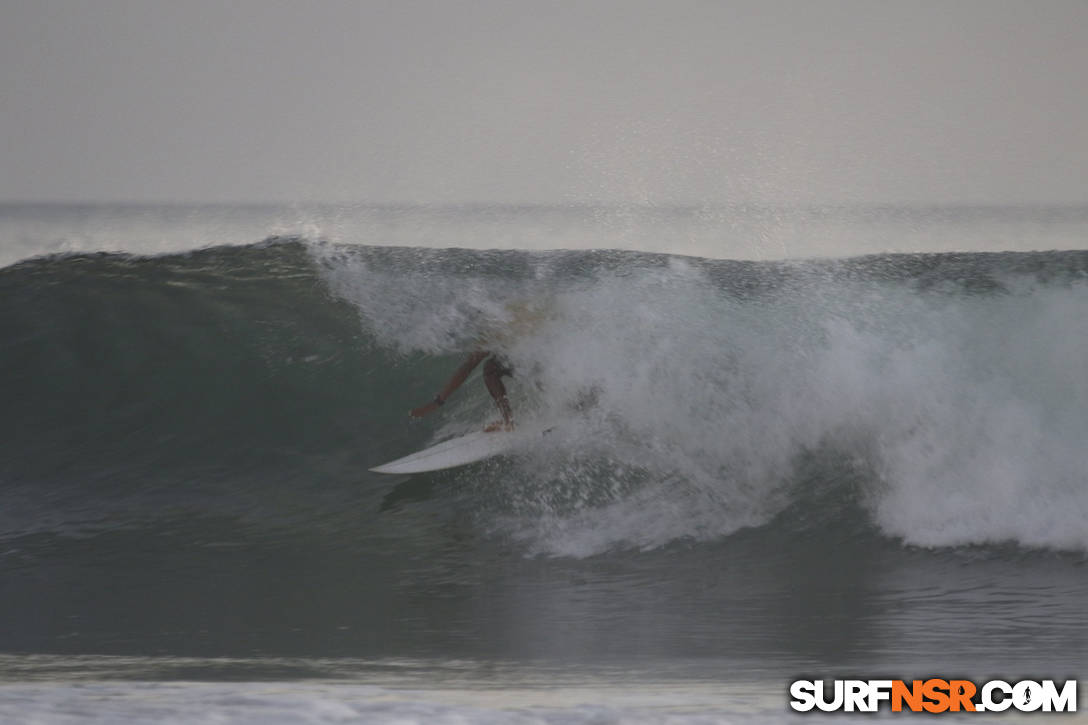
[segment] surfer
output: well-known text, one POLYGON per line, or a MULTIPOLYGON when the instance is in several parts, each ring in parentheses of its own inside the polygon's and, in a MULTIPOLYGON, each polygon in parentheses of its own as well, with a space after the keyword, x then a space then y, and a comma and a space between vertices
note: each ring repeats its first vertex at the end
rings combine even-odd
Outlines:
POLYGON ((431 402, 411 410, 410 415, 417 418, 425 416, 444 404, 451 394, 459 388, 478 365, 486 359, 483 370, 483 376, 486 388, 494 400, 503 419, 487 426, 484 430, 490 432, 501 430, 510 430, 514 427, 511 409, 501 377, 514 375, 512 367, 486 350, 477 350, 470 354, 431 402))
POLYGON ((418 418, 429 414, 444 404, 451 394, 459 388, 479 364, 484 361, 483 380, 501 415, 501 419, 486 426, 484 431, 513 430, 514 424, 511 409, 502 377, 513 376, 514 371, 505 354, 516 341, 533 334, 553 313, 553 300, 549 297, 538 297, 531 300, 518 300, 507 303, 501 320, 478 337, 474 346, 476 348, 457 369, 446 384, 431 402, 410 411, 412 417, 418 418))

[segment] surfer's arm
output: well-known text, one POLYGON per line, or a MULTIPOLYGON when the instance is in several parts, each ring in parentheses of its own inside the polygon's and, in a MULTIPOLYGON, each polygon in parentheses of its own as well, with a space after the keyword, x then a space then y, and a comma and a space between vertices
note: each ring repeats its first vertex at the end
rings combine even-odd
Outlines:
POLYGON ((453 374, 441 391, 436 395, 434 400, 409 412, 412 417, 422 417, 432 412, 444 403, 452 393, 462 385, 471 373, 490 353, 483 350, 479 350, 472 353, 453 374))

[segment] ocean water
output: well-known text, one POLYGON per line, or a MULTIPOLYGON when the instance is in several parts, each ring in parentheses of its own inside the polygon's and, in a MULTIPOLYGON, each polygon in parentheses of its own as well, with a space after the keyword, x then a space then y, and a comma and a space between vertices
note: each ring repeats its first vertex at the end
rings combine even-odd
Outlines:
POLYGON ((0 722, 790 722, 788 683, 801 677, 929 677, 1084 679, 1088 666, 1088 217, 1086 209, 720 209, 125 207, 7 205, 0 218, 0 722), (517 419, 555 425, 538 446, 460 469, 413 476, 382 476, 367 469, 494 419, 496 413, 477 374, 435 416, 410 421, 407 410, 428 400, 479 341, 488 340, 517 370, 508 384, 517 419))

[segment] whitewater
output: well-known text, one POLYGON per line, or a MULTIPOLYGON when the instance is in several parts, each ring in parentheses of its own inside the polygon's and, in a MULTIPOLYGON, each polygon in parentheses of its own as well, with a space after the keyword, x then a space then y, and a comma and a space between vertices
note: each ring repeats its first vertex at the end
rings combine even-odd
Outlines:
POLYGON ((309 210, 5 206, 0 274, 0 450, 0 717, 17 721, 218 721, 613 722, 787 720, 786 684, 801 675, 857 674, 1073 677, 1085 674, 1088 540, 1088 214, 1076 209, 755 210, 616 210, 524 208, 309 210), (466 355, 484 344, 516 370, 507 383, 517 420, 555 426, 536 446, 472 466, 417 476, 383 477, 367 469, 489 422, 497 413, 477 375, 428 419, 410 420, 407 410, 430 400, 466 355), (837 249, 900 251, 797 258, 807 234, 838 239, 837 249), (927 239, 961 252, 913 252, 927 239), (654 240, 686 253, 641 252, 654 240))

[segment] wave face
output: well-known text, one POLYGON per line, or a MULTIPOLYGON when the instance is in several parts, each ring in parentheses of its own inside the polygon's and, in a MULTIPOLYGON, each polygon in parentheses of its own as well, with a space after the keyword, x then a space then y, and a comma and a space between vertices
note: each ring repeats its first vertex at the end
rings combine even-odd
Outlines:
POLYGON ((500 252, 340 246, 274 238, 263 244, 152 257, 102 254, 38 258, 0 269, 3 435, 0 439, 0 536, 72 535, 229 517, 233 529, 260 538, 282 531, 382 546, 381 510, 437 501, 455 503, 473 531, 533 554, 569 557, 725 541, 748 529, 935 548, 1001 545, 1081 552, 1088 550, 1088 374, 1088 252, 876 256, 818 263, 730 262, 628 252, 500 252), (434 439, 477 427, 495 415, 490 400, 474 377, 437 416, 410 425, 406 410, 429 399, 465 354, 484 339, 518 371, 508 383, 518 419, 554 421, 556 430, 530 452, 408 482, 368 474, 365 469, 415 450, 434 439), (359 483, 387 490, 380 510, 357 511, 359 483))

